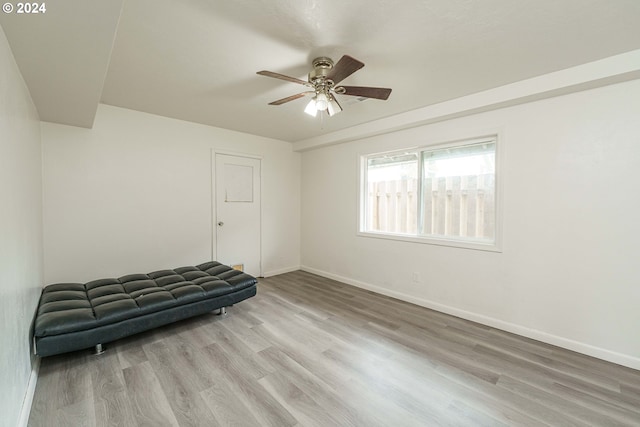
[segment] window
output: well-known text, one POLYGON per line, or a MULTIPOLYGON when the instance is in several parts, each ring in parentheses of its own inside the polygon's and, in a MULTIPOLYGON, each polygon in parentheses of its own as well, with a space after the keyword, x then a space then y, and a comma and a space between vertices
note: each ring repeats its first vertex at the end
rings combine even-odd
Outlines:
POLYGON ((360 232, 372 235, 475 248, 496 249, 496 207, 496 137, 491 137, 431 147, 426 147, 398 152, 368 155, 363 157, 362 195, 360 232))

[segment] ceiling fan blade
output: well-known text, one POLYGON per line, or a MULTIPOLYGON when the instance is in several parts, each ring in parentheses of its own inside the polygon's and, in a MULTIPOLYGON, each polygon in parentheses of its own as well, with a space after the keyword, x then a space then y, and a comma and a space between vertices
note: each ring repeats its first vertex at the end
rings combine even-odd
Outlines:
POLYGON ((326 77, 331 80, 336 84, 337 84, 344 79, 363 67, 365 64, 345 54, 333 67, 326 77))
POLYGON ((306 81, 292 77, 277 73, 263 70, 264 71, 261 71, 257 72, 257 74, 265 76, 279 79, 284 80, 291 82, 309 86, 310 84, 306 81))
POLYGON ((340 94, 370 98, 385 100, 387 100, 392 90, 393 89, 387 88, 368 87, 356 86, 341 86, 335 89, 336 93, 340 94))
POLYGON ((315 93, 313 92, 304 92, 284 98, 274 101, 269 103, 269 105, 280 105, 285 103, 291 101, 301 98, 308 94, 315 93))

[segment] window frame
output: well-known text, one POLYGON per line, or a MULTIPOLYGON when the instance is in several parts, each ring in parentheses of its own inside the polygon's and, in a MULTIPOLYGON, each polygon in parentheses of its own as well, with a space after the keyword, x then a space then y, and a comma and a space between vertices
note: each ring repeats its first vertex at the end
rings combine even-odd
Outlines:
MULTIPOLYGON (((444 142, 427 143, 423 145, 380 152, 374 152, 358 155, 359 170, 358 179, 358 193, 359 197, 358 204, 357 230, 356 235, 360 237, 382 239, 467 249, 495 252, 502 252, 502 201, 503 197, 501 168, 502 168, 502 155, 504 142, 499 133, 488 134, 488 135, 457 139, 444 142), (417 153, 418 163, 419 190, 423 184, 423 151, 430 151, 475 144, 484 142, 490 142, 495 143, 495 185, 494 189, 495 195, 495 219, 494 238, 492 242, 481 242, 455 237, 438 237, 426 235, 421 235, 419 228, 416 235, 396 233, 381 231, 366 231, 368 188, 367 174, 368 168, 368 160, 373 157, 409 153, 417 153)), ((422 196, 424 192, 420 191, 416 215, 420 224, 422 220, 422 214, 423 205, 422 196)))

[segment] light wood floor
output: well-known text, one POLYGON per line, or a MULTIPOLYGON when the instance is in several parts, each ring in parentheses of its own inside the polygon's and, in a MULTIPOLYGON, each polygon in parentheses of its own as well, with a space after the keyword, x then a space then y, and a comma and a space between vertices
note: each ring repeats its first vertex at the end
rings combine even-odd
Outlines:
POLYGON ((257 296, 228 309, 228 316, 205 315, 112 343, 101 357, 85 351, 42 359, 29 426, 280 426, 499 426, 503 425, 600 426, 640 426, 640 371, 632 370, 399 301, 300 271, 260 280, 257 296))

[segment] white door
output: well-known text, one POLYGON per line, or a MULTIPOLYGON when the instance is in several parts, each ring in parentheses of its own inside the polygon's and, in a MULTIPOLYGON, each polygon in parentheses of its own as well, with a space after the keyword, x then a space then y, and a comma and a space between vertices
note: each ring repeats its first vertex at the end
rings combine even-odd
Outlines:
POLYGON ((232 266, 243 266, 243 271, 255 276, 261 276, 261 202, 260 171, 261 163, 259 159, 239 156, 215 154, 215 194, 216 206, 215 219, 216 255, 217 261, 232 266))

